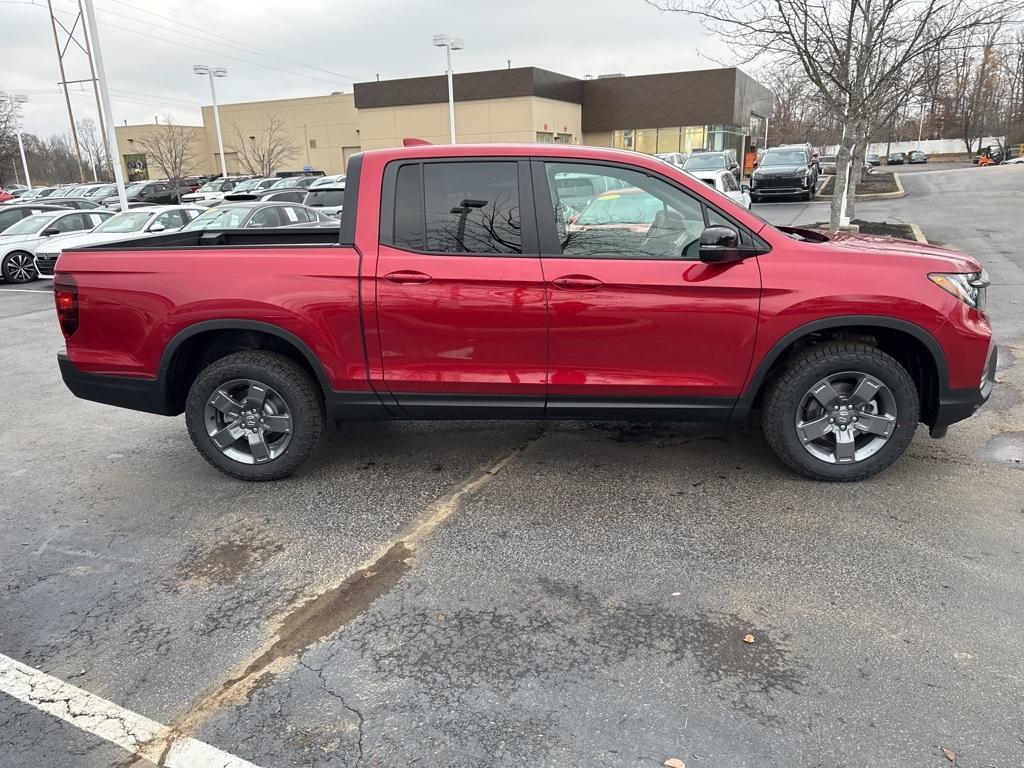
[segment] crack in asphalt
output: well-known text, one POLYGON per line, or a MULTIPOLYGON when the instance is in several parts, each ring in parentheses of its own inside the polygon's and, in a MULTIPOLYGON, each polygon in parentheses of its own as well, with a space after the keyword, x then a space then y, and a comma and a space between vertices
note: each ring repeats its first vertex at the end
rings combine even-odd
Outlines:
MULTIPOLYGON (((545 435, 542 428, 536 434, 429 506, 371 561, 363 564, 340 582, 290 607, 278 620, 271 640, 238 667, 239 672, 231 676, 212 693, 191 709, 180 721, 151 739, 126 765, 130 768, 159 748, 159 757, 154 761, 159 768, 165 767, 167 757, 176 741, 189 736, 212 715, 223 708, 247 703, 255 691, 273 679, 305 650, 336 632, 366 611, 377 599, 395 586, 410 568, 416 546, 457 510, 462 499, 479 491, 528 448, 545 435)), ((365 718, 361 711, 348 705, 341 696, 325 687, 325 691, 339 699, 345 708, 357 717, 359 729, 359 761, 362 761, 365 718)))

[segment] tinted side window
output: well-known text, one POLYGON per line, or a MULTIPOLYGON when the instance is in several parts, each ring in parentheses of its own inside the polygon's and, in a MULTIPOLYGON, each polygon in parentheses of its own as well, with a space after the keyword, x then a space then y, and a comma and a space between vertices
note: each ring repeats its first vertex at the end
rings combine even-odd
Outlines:
POLYGON ((88 228, 85 222, 85 217, 81 214, 74 214, 61 217, 51 225, 52 228, 57 229, 62 233, 67 232, 79 231, 88 228))
POLYGON ((396 179, 393 240, 396 247, 420 250, 424 249, 424 208, 422 194, 421 165, 405 165, 400 167, 396 179))
POLYGON ((546 170, 558 238, 563 256, 632 259, 667 259, 696 258, 700 236, 705 226, 702 203, 696 198, 660 180, 632 170, 606 166, 594 166, 572 163, 546 163, 546 170), (568 178, 574 179, 573 189, 578 188, 580 177, 590 177, 595 194, 589 198, 565 194, 571 188, 563 182, 568 178))
POLYGON ((245 226, 248 228, 268 228, 277 227, 281 225, 278 208, 275 206, 257 210, 252 216, 245 226))
POLYGON ((176 228, 180 228, 183 224, 181 212, 177 210, 172 210, 164 213, 156 218, 155 223, 159 223, 168 229, 176 228))
POLYGON ((453 163, 427 163, 423 165, 424 183, 426 251, 438 253, 518 254, 522 252, 522 239, 518 179, 518 164, 514 162, 457 162, 453 163))

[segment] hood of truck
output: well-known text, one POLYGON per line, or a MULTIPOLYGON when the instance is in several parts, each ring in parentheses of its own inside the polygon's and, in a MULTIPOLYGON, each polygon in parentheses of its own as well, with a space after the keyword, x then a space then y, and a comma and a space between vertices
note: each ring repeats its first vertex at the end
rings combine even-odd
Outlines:
POLYGON ((902 259, 919 260, 923 268, 930 271, 961 272, 976 272, 982 269, 981 264, 974 258, 962 252, 953 249, 891 237, 841 233, 829 236, 829 241, 817 245, 827 251, 834 251, 836 256, 840 258, 849 253, 875 253, 902 259))

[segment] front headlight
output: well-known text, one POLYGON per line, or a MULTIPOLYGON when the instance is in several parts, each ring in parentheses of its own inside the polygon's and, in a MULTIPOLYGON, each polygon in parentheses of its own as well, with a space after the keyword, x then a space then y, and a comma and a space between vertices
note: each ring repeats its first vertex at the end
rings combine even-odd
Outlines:
POLYGON ((990 285, 989 274, 984 269, 979 272, 967 273, 930 273, 928 276, 931 281, 961 301, 976 309, 981 310, 985 309, 986 289, 990 285))

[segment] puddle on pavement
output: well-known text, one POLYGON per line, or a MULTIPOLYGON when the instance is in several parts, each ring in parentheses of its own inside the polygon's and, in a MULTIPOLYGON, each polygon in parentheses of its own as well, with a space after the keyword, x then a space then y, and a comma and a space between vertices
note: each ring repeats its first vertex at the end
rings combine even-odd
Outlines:
POLYGON ((992 438, 987 445, 985 452, 986 457, 992 460, 1020 468, 1024 468, 1024 433, 1019 432, 1015 433, 1005 433, 992 438))

